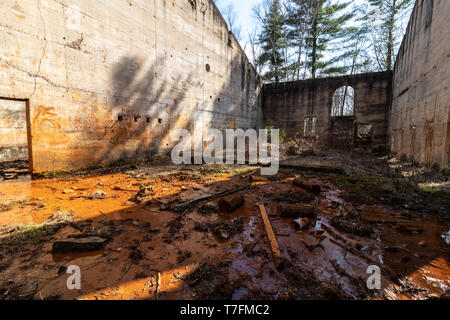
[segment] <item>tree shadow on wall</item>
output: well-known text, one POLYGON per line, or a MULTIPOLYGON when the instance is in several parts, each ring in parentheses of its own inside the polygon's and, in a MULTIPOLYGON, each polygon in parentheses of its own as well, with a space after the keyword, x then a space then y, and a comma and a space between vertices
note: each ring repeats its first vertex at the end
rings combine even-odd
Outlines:
POLYGON ((188 129, 192 126, 192 119, 180 119, 183 107, 182 101, 186 98, 188 91, 185 85, 191 82, 192 73, 185 75, 179 74, 171 79, 171 83, 159 79, 158 73, 159 69, 157 62, 146 68, 145 63, 141 59, 134 57, 123 57, 113 68, 111 79, 112 100, 109 104, 112 111, 111 125, 106 129, 105 134, 102 138, 102 143, 107 147, 101 159, 105 161, 112 161, 122 159, 135 159, 139 157, 150 157, 169 147, 168 138, 172 129, 176 127, 188 129), (186 89, 180 91, 180 87, 186 89))
POLYGON ((120 160, 133 160, 150 157, 168 151, 175 145, 170 136, 174 129, 186 129, 193 132, 194 128, 218 128, 218 129, 255 127, 261 114, 257 106, 260 99, 257 79, 252 77, 250 64, 245 65, 240 55, 236 56, 230 64, 230 73, 224 76, 226 80, 218 91, 210 81, 217 81, 218 76, 210 76, 208 69, 203 73, 198 71, 187 73, 171 69, 166 57, 154 60, 150 63, 137 57, 125 57, 113 66, 111 74, 110 94, 106 113, 95 115, 96 127, 85 123, 84 136, 94 142, 82 151, 86 161, 93 165, 100 163, 110 163, 120 160))

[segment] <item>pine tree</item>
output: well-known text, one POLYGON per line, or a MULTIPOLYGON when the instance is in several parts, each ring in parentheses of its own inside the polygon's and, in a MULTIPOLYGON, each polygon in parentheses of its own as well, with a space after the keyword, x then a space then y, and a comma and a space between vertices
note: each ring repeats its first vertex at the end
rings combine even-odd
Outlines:
POLYGON ((286 4, 286 9, 287 13, 286 17, 286 21, 288 29, 287 34, 288 44, 295 52, 295 58, 289 68, 292 71, 293 79, 298 80, 302 78, 301 73, 302 68, 305 67, 304 58, 305 60, 305 44, 307 33, 309 29, 308 23, 310 20, 312 4, 313 0, 288 0, 286 4))
POLYGON ((256 12, 258 18, 262 24, 262 29, 259 35, 259 43, 262 49, 262 52, 258 58, 258 65, 266 67, 262 69, 267 69, 263 76, 265 80, 278 82, 282 79, 286 79, 286 55, 285 51, 287 47, 286 33, 285 16, 282 9, 280 0, 265 0, 263 8, 263 12, 256 12))
POLYGON ((374 53, 380 70, 393 70, 395 56, 398 50, 403 33, 402 23, 404 20, 406 14, 408 16, 414 0, 367 0, 369 5, 369 9, 367 12, 367 19, 372 26, 368 26, 373 32, 373 45, 374 53))
POLYGON ((309 23, 310 27, 306 41, 306 45, 308 52, 308 65, 312 79, 319 75, 343 74, 347 72, 348 67, 342 66, 337 66, 336 63, 344 58, 344 55, 338 53, 345 47, 340 43, 345 42, 345 38, 349 37, 355 29, 346 27, 347 22, 354 17, 354 13, 350 12, 344 12, 350 3, 334 3, 328 0, 314 0, 312 5, 309 23), (324 55, 328 52, 329 59, 324 55))

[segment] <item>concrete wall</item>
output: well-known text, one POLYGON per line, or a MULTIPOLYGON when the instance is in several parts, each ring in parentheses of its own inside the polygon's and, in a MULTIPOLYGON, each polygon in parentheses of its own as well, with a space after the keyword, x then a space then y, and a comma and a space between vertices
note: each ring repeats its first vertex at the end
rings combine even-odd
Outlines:
POLYGON ((26 101, 20 101, 0 99, 0 162, 20 160, 28 160, 27 124, 26 113, 26 101))
POLYGON ((441 166, 449 165, 450 143, 450 98, 449 94, 450 76, 450 25, 449 21, 450 7, 450 0, 418 0, 413 11, 396 63, 394 75, 393 103, 390 118, 390 140, 392 152, 423 164, 437 164, 441 166))
POLYGON ((287 131, 289 135, 303 136, 305 119, 309 116, 315 116, 317 120, 316 128, 317 138, 334 146, 353 146, 356 124, 368 124, 373 126, 373 147, 386 146, 387 140, 388 112, 391 100, 392 73, 388 72, 367 74, 308 80, 266 85, 264 87, 264 99, 263 103, 265 119, 274 121, 276 126, 287 131), (343 86, 351 86, 355 91, 354 104, 354 117, 331 118, 332 99, 336 89, 343 86))
POLYGON ((261 82, 233 35, 229 34, 226 24, 212 0, 112 0, 108 1, 92 0, 1 0, 0 8, 0 97, 28 99, 30 107, 30 122, 32 153, 31 165, 34 172, 89 166, 124 158, 133 159, 159 153, 171 147, 170 132, 175 128, 242 128, 259 127, 262 123, 261 82))

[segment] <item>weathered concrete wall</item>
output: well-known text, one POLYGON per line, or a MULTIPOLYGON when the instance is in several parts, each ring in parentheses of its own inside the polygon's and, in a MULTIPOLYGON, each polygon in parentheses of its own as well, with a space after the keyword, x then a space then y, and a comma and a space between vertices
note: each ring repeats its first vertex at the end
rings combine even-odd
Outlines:
POLYGON ((224 20, 211 0, 113 0, 109 1, 57 0, 1 0, 0 5, 0 97, 29 99, 32 148, 32 168, 34 172, 88 166, 124 158, 134 158, 155 154, 171 147, 170 134, 174 128, 242 128, 259 127, 262 123, 261 82, 233 35, 229 34, 224 20))
POLYGON ((395 66, 392 110, 390 116, 390 139, 392 151, 401 156, 405 156, 414 161, 425 164, 437 164, 441 166, 449 165, 450 157, 450 98, 449 94, 450 76, 450 24, 448 20, 450 12, 450 0, 418 0, 413 11, 395 66))
POLYGON ((0 99, 0 162, 19 160, 28 160, 27 124, 26 117, 26 101, 20 101, 0 99))
POLYGON ((308 80, 266 85, 264 87, 264 98, 263 103, 265 119, 274 121, 276 126, 287 131, 289 135, 304 136, 305 117, 316 116, 316 131, 318 138, 335 146, 353 145, 356 128, 358 124, 368 124, 373 126, 373 147, 386 146, 387 140, 388 112, 391 100, 392 73, 388 72, 376 73, 308 80), (331 118, 332 99, 336 89, 343 86, 351 86, 354 90, 354 116, 331 118))

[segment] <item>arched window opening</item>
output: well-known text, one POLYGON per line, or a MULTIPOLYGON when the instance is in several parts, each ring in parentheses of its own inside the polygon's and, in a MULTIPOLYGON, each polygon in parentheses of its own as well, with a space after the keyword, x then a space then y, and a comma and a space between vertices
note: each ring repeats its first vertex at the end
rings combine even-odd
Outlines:
POLYGON ((332 102, 331 117, 354 116, 354 89, 349 86, 344 86, 337 89, 336 90, 333 96, 332 102))

